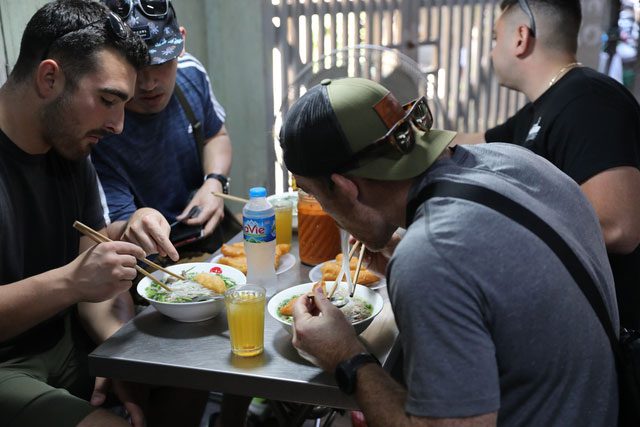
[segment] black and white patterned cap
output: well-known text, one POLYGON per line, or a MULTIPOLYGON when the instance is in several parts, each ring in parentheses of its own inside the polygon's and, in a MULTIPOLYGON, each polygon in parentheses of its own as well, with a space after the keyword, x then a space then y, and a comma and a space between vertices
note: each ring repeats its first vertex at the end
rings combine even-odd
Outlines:
POLYGON ((142 12, 138 7, 134 7, 130 14, 124 21, 129 25, 133 32, 139 35, 147 44, 150 58, 150 65, 155 65, 163 63, 178 57, 182 53, 184 46, 184 42, 173 6, 170 3, 167 13, 164 17, 149 17, 142 12))

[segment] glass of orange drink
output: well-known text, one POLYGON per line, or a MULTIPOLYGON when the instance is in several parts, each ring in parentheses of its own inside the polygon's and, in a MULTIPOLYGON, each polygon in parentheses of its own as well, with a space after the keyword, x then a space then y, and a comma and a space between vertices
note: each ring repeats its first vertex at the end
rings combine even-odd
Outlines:
POLYGON ((246 285, 228 290, 225 294, 225 303, 229 328, 231 345, 231 349, 233 353, 239 356, 254 356, 262 353, 264 346, 264 325, 266 293, 265 288, 254 285, 246 285))
POLYGON ((292 234, 293 204, 292 200, 286 199, 277 199, 273 201, 273 206, 275 211, 276 225, 276 244, 291 244, 292 234))

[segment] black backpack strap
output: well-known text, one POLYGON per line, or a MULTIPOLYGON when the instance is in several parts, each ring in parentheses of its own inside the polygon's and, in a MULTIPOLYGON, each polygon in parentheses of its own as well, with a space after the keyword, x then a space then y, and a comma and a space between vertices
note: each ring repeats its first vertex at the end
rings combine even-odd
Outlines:
POLYGON ((174 89, 174 93, 176 96, 188 119, 192 127, 192 131, 198 148, 198 152, 202 160, 202 156, 204 145, 204 138, 202 132, 202 126, 200 121, 198 121, 184 93, 176 82, 174 89))
MULTIPOLYGON (((176 82, 174 89, 174 92, 192 127, 192 130, 201 162, 203 161, 204 139, 201 123, 197 119, 184 93, 176 82)), ((227 241, 242 229, 242 225, 237 219, 226 205, 224 205, 224 217, 221 223, 223 230, 223 240, 227 241)))
POLYGON ((431 197, 450 197, 468 200, 488 207, 500 213, 518 223, 539 237, 559 258, 573 278, 592 307, 607 335, 617 361, 621 361, 621 353, 618 336, 614 329, 602 298, 593 279, 573 250, 557 232, 537 215, 522 205, 501 194, 487 188, 471 184, 466 184, 449 181, 439 181, 429 185, 421 190, 417 195, 409 201, 407 208, 407 226, 412 222, 418 207, 431 197))

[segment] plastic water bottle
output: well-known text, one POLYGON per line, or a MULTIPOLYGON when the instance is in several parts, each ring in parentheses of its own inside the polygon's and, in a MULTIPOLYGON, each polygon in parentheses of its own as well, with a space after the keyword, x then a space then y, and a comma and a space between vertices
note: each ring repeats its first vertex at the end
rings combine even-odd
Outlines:
POLYGON ((243 230, 244 244, 247 260, 247 283, 263 286, 267 291, 267 296, 274 294, 276 289, 275 256, 276 235, 275 220, 275 210, 266 198, 266 189, 262 187, 254 187, 249 190, 250 201, 243 207, 243 230))

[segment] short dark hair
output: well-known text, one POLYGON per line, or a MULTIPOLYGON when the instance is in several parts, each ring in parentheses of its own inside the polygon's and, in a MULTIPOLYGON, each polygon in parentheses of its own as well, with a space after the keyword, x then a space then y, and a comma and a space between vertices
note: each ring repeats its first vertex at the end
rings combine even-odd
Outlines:
MULTIPOLYGON (((577 45, 578 35, 582 19, 582 14, 580 0, 527 0, 536 21, 536 25, 539 29, 540 24, 544 23, 550 31, 540 33, 538 28, 536 35, 541 43, 550 48, 559 49, 566 52, 576 53, 577 49, 577 45)), ((519 0, 503 0, 500 5, 502 12, 508 8, 520 9, 519 0)))
POLYGON ((46 4, 33 15, 25 28, 21 43, 19 56, 9 78, 18 83, 27 78, 45 57, 56 59, 61 65, 67 79, 72 85, 89 72, 94 71, 97 65, 95 53, 106 48, 112 48, 121 54, 137 70, 148 63, 148 54, 146 44, 125 25, 123 26, 125 37, 117 36, 111 27, 108 16, 110 12, 108 8, 99 2, 83 0, 59 0, 46 4))

